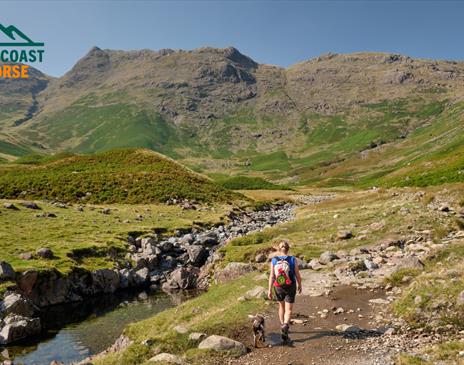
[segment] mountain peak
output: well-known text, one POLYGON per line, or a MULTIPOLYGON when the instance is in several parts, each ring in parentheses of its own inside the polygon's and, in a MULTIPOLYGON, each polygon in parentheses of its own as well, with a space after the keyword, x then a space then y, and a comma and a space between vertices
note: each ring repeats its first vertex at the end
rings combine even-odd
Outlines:
POLYGON ((106 71, 110 69, 110 58, 108 53, 98 47, 94 46, 84 57, 79 60, 71 70, 65 75, 66 81, 66 85, 70 87, 74 85, 78 82, 94 82, 96 77, 102 74, 106 71))
POLYGON ((234 47, 229 47, 225 49, 224 50, 224 56, 235 63, 236 63, 246 68, 257 68, 258 64, 253 60, 249 57, 242 54, 239 50, 234 47))

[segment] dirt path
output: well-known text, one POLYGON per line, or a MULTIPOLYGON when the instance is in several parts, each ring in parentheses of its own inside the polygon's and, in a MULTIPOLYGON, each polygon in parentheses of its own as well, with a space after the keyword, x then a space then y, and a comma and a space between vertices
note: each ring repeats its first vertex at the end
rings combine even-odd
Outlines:
MULTIPOLYGON (((277 314, 277 307, 274 303, 266 322, 266 337, 269 347, 265 348, 255 349, 244 357, 230 361, 229 364, 269 365, 273 364, 312 365, 320 364, 329 365, 342 364, 371 365, 386 365, 391 364, 386 353, 370 347, 370 341, 379 336, 377 332, 369 331, 377 328, 371 323, 376 315, 376 307, 369 303, 369 299, 383 298, 384 294, 380 291, 358 290, 348 286, 341 286, 333 287, 334 283, 329 275, 318 273, 303 271, 303 285, 305 289, 302 295, 297 297, 297 301, 294 308, 294 319, 306 322, 291 325, 290 335, 293 341, 293 346, 282 345, 280 338, 280 325, 277 314), (356 325, 364 331, 357 334, 346 334, 336 331, 336 326, 342 324, 356 325), (344 312, 339 314, 334 314, 334 309, 342 307, 344 312), (323 315, 324 310, 329 312, 323 315)), ((251 348, 251 331, 246 337, 246 345, 251 348)))

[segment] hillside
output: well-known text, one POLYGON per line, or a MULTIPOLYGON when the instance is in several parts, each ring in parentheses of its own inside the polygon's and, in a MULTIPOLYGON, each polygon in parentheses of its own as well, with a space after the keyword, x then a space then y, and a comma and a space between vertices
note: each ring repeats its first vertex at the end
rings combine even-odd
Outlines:
POLYGON ((73 156, 54 161, 28 165, 8 165, 0 168, 0 198, 9 199, 21 198, 58 200, 66 202, 101 203, 147 203, 164 202, 171 198, 195 200, 205 202, 233 200, 235 195, 218 186, 206 178, 189 170, 175 162, 152 151, 139 149, 126 149, 85 156, 73 156))
MULTIPOLYGON (((63 151, 86 153, 122 147, 140 147, 152 149, 179 160, 196 170, 208 173, 241 174, 266 177, 276 181, 295 184, 348 185, 392 184, 407 178, 408 166, 420 166, 431 158, 453 159, 458 167, 463 164, 448 152, 463 147, 463 141, 459 134, 463 124, 464 62, 424 60, 391 54, 361 53, 343 55, 329 54, 285 68, 257 63, 234 48, 221 49, 203 48, 190 51, 159 50, 123 51, 103 50, 95 47, 63 77, 50 79, 37 72, 34 78, 41 86, 30 91, 24 102, 7 115, 1 114, 0 159, 29 154, 30 150, 48 153, 63 151), (401 170, 403 175, 390 173, 401 170)), ((13 85, 6 85, 0 89, 0 105, 2 112, 8 104, 8 96, 13 85)), ((455 181, 457 175, 453 172, 444 180, 455 181)), ((410 184, 416 184, 417 179, 410 179, 410 184)), ((456 180, 463 181, 462 173, 456 180)))

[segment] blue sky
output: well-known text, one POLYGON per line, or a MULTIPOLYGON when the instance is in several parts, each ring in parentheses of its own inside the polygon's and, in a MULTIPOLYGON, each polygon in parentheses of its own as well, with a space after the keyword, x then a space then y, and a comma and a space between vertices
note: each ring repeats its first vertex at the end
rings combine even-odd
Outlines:
POLYGON ((36 41, 44 41, 46 45, 45 62, 37 67, 48 74, 59 76, 65 73, 93 46, 112 49, 158 49, 162 48, 189 49, 205 46, 222 47, 233 46, 259 62, 285 66, 329 52, 347 53, 361 51, 377 51, 399 53, 415 57, 460 60, 464 59, 463 37, 464 33, 464 1, 393 1, 332 1, 237 1, 230 0, 214 1, 58 1, 0 1, 0 23, 4 25, 15 25, 36 41))

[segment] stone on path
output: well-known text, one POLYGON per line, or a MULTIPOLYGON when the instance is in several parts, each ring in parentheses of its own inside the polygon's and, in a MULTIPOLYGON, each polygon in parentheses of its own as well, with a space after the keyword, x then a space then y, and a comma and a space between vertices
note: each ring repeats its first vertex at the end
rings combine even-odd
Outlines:
POLYGON ((374 298, 376 299, 371 299, 370 298, 369 303, 375 304, 386 305, 391 303, 388 300, 380 298, 374 298))
POLYGON ((243 343, 230 339, 226 337, 216 335, 212 335, 207 338, 200 343, 198 347, 200 349, 212 350, 220 352, 231 352, 238 355, 244 355, 247 351, 245 346, 243 343))
POLYGON ((338 257, 335 253, 327 251, 323 253, 322 253, 319 258, 319 263, 322 264, 326 265, 331 262, 337 259, 338 259, 338 257))
POLYGON ((336 330, 339 332, 348 333, 358 333, 362 330, 357 326, 348 324, 341 324, 336 326, 336 330))

